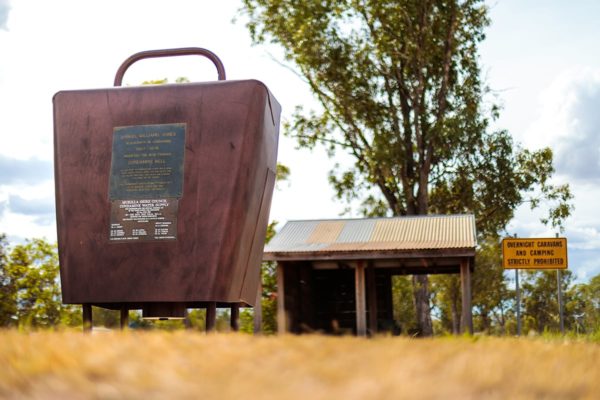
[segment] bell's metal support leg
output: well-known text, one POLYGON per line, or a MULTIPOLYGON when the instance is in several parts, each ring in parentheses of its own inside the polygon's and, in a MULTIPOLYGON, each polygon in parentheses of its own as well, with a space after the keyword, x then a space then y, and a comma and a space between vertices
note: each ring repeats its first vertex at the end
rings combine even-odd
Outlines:
POLYGON ((123 330, 127 329, 129 325, 129 309, 125 306, 123 306, 120 311, 120 329, 123 330))
POLYGON ((216 324, 216 302, 210 302, 207 307, 206 310, 206 331, 207 333, 212 332, 215 330, 216 324))
POLYGON ((235 303, 231 305, 230 316, 230 326, 232 331, 235 332, 239 331, 239 320, 240 308, 238 303, 235 303))
POLYGON ((83 331, 84 333, 88 333, 92 331, 92 308, 91 304, 82 304, 83 322, 83 331))

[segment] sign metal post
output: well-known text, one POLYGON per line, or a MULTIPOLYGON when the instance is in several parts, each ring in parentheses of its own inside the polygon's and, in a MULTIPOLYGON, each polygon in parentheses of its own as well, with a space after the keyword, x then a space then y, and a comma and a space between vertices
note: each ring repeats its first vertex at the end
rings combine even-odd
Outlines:
POLYGON ((521 336, 521 318, 520 314, 521 308, 520 289, 519 284, 519 270, 515 268, 515 277, 516 299, 516 307, 517 329, 517 336, 521 336))
POLYGON ((564 311, 562 295, 562 287, 561 270, 557 268, 557 281, 558 303, 559 314, 560 330, 562 335, 566 334, 565 333, 564 322, 564 311))

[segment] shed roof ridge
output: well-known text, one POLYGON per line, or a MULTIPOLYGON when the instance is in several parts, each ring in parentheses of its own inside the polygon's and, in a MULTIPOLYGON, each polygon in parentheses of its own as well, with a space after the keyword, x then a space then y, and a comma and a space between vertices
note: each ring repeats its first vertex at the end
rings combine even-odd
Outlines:
POLYGON ((386 217, 364 217, 342 218, 325 218, 321 219, 317 218, 311 219, 299 219, 287 220, 286 223, 295 222, 316 222, 339 221, 356 221, 379 220, 408 219, 433 218, 449 218, 470 217, 474 218, 474 214, 464 213, 466 214, 437 214, 415 215, 398 216, 386 217))

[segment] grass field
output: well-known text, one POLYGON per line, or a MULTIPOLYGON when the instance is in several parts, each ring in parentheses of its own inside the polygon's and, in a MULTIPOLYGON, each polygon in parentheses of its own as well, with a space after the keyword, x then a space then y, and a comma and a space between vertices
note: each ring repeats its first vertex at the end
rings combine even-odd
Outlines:
POLYGON ((0 332, 0 399, 177 399, 433 399, 600 398, 600 344, 586 341, 533 338, 446 338, 432 339, 328 337, 317 336, 256 337, 240 334, 205 334, 186 332, 134 332, 85 335, 78 332, 51 332, 21 333, 13 331, 0 332))

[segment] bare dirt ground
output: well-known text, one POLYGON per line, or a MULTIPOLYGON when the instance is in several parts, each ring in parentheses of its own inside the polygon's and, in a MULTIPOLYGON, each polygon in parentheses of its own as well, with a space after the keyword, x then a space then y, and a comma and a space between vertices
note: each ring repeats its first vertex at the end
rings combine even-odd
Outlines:
POLYGON ((328 337, 317 336, 256 337, 240 334, 204 334, 188 332, 134 332, 85 335, 79 332, 49 332, 21 333, 13 331, 0 331, 0 398, 13 399, 350 399, 559 399, 600 398, 600 344, 586 341, 533 338, 444 338, 432 339, 328 337))

